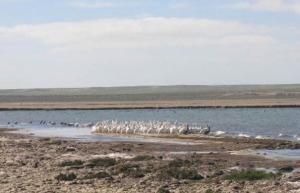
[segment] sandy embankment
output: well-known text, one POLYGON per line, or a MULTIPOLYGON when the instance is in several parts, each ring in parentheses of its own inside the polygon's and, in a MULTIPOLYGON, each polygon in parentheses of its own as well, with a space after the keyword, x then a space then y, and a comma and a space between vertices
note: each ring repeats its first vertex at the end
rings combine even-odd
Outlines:
POLYGON ((211 189, 215 192, 300 192, 297 182, 300 178, 300 173, 281 175, 272 180, 248 181, 231 181, 226 179, 232 169, 267 168, 300 168, 300 161, 275 161, 256 156, 244 155, 233 155, 228 152, 246 149, 269 148, 282 148, 286 147, 299 148, 299 144, 288 142, 272 140, 261 140, 222 138, 196 138, 179 140, 195 140, 195 145, 159 143, 112 142, 108 143, 98 142, 81 142, 51 138, 40 138, 3 132, 6 130, 0 130, 0 192, 96 192, 157 192, 158 188, 163 187, 171 192, 197 192, 201 193, 211 189), (182 171, 194 171, 188 177, 197 173, 203 178, 195 180, 172 177, 172 169, 182 171), (73 174, 76 178, 69 181, 57 180, 58 174, 73 174), (96 165, 91 164, 96 159, 102 159, 109 156, 110 161, 96 165), (65 164, 77 160, 73 166, 65 164), (143 155, 142 159, 135 159, 137 155, 143 155), (186 154, 181 152, 200 152, 198 153, 186 154))
POLYGON ((31 102, 17 103, 0 103, 0 110, 36 110, 43 109, 47 110, 66 109, 143 109, 176 108, 243 108, 266 107, 300 107, 300 99, 229 99, 227 100, 191 100, 169 101, 141 101, 119 102, 115 101, 111 102, 37 102, 29 103, 31 102))

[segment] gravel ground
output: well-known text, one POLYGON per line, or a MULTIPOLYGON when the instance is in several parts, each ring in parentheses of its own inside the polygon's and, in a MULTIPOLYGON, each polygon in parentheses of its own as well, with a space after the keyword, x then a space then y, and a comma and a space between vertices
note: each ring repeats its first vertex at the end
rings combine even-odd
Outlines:
POLYGON ((0 129, 0 192, 6 193, 13 192, 95 192, 136 192, 141 193, 162 192, 197 192, 202 193, 227 192, 300 192, 300 174, 296 168, 300 168, 300 161, 277 161, 251 155, 232 155, 230 151, 265 148, 273 149, 286 148, 299 148, 299 144, 281 141, 222 138, 178 138, 178 140, 196 142, 192 145, 160 143, 114 142, 107 143, 99 142, 82 142, 53 138, 40 138, 32 136, 8 133, 4 129, 0 129), (282 174, 274 175, 271 179, 257 180, 233 180, 228 177, 235 171, 255 169, 256 168, 277 168, 282 174))

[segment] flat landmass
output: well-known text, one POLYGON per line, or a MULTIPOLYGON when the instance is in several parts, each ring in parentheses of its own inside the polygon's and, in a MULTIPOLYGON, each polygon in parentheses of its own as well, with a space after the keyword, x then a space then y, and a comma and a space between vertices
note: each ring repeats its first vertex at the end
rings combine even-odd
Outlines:
POLYGON ((300 107, 300 85, 238 85, 234 86, 151 86, 129 87, 111 87, 89 88, 42 89, 28 89, 6 90, 0 90, 0 110, 13 110, 36 109, 128 109, 151 108, 224 108, 253 107, 300 107))

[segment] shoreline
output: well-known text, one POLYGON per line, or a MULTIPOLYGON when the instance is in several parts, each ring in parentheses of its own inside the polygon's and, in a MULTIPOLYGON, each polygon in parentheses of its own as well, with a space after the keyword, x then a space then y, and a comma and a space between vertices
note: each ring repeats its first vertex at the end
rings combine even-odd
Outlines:
POLYGON ((201 144, 204 140, 204 142, 221 143, 233 142, 238 144, 241 143, 249 144, 248 146, 240 148, 235 149, 243 150, 252 148, 257 149, 279 150, 290 149, 300 149, 300 142, 292 140, 286 139, 269 138, 265 138, 259 139, 251 137, 226 136, 200 135, 196 134, 180 135, 165 135, 149 134, 145 135, 139 134, 108 133, 91 133, 91 135, 104 137, 127 138, 138 139, 137 141, 133 140, 128 140, 114 141, 113 139, 110 141, 104 141, 86 140, 82 141, 75 137, 51 137, 40 136, 30 133, 22 132, 22 130, 27 130, 23 128, 0 128, 0 133, 3 132, 9 134, 14 134, 19 135, 24 137, 47 138, 52 138, 60 140, 65 140, 70 141, 92 143, 110 143, 119 142, 138 143, 142 142, 142 143, 167 144, 179 144, 194 145, 201 144), (141 139, 145 139, 144 143, 141 139), (252 146, 252 144, 256 144, 256 146, 252 146))
MULTIPOLYGON (((106 137, 118 138, 122 139, 129 138, 134 139, 123 142, 139 142, 144 139, 145 143, 153 141, 152 143, 159 143, 158 141, 166 140, 170 143, 184 142, 192 144, 193 143, 197 143, 202 140, 207 141, 218 141, 223 142, 234 141, 238 141, 263 144, 273 144, 272 146, 264 147, 273 150, 277 144, 276 149, 300 149, 300 144, 299 140, 295 140, 289 139, 267 137, 265 138, 257 138, 252 136, 246 137, 235 135, 218 135, 192 134, 181 135, 147 134, 137 134, 115 133, 99 133, 91 131, 88 135, 98 137, 104 137, 104 141, 110 141, 106 137), (285 145, 282 147, 277 145, 280 143, 285 145), (137 141, 133 140, 137 138, 137 141)), ((34 131, 31 131, 31 133, 26 132, 27 128, 16 128, 12 127, 0 126, 0 131, 6 131, 13 134, 18 134, 28 136, 34 136, 40 138, 44 138, 44 135, 40 136, 34 134, 34 131)), ((81 138, 80 136, 76 137, 63 137, 55 136, 57 137, 49 136, 50 138, 54 138, 70 140, 78 141, 91 142, 102 142, 101 138, 98 140, 91 138, 87 137, 87 133, 85 138, 81 138)), ((121 143, 124 140, 120 140, 121 143)))
POLYGON ((231 100, 198 100, 176 101, 125 101, 117 102, 119 101, 105 102, 42 102, 26 103, 28 102, 20 103, 0 103, 0 111, 9 111, 32 110, 119 110, 142 109, 202 109, 200 108, 207 109, 234 108, 300 108, 300 99, 238 99, 234 100, 230 99, 231 100))

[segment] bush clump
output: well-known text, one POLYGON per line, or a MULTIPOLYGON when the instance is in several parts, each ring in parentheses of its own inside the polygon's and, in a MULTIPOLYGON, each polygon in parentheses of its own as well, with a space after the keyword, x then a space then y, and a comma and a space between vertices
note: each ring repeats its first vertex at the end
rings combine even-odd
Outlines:
POLYGON ((108 173, 104 172, 100 172, 96 173, 92 173, 88 174, 83 178, 86 179, 101 179, 109 177, 111 177, 108 173))
POLYGON ((170 193, 170 191, 163 187, 162 187, 158 189, 157 193, 170 193))
POLYGON ((175 168, 176 167, 172 168, 162 169, 158 175, 159 178, 162 179, 167 179, 172 178, 170 177, 180 180, 184 180, 182 179, 189 180, 202 180, 204 177, 199 174, 196 170, 190 169, 185 169, 175 168))
POLYGON ((107 167, 111 166, 116 165, 117 161, 115 159, 111 158, 98 158, 90 160, 88 164, 86 165, 89 167, 107 167))
POLYGON ((207 193, 213 193, 215 192, 211 189, 208 189, 204 192, 207 193))
POLYGON ((230 174, 227 178, 227 179, 235 181, 251 181, 262 180, 266 180, 271 179, 276 177, 276 174, 271 173, 267 173, 263 171, 257 171, 252 169, 250 170, 236 171, 230 174))
POLYGON ((75 160, 71 161, 64 161, 58 165, 61 167, 65 167, 74 166, 81 166, 85 163, 83 161, 79 160, 75 160))
POLYGON ((175 160, 170 161, 168 165, 170 167, 183 167, 185 165, 189 165, 192 163, 188 160, 175 159, 175 160))
POLYGON ((134 156, 133 161, 146 161, 155 159, 155 157, 154 156, 146 155, 139 155, 135 157, 134 156))
POLYGON ((141 169, 139 165, 130 164, 126 164, 121 166, 118 168, 118 173, 122 173, 126 176, 128 176, 134 178, 141 178, 145 176, 145 172, 141 169))
POLYGON ((71 174, 60 174, 54 178, 57 180, 60 181, 72 181, 76 179, 78 177, 73 173, 69 173, 71 174))

